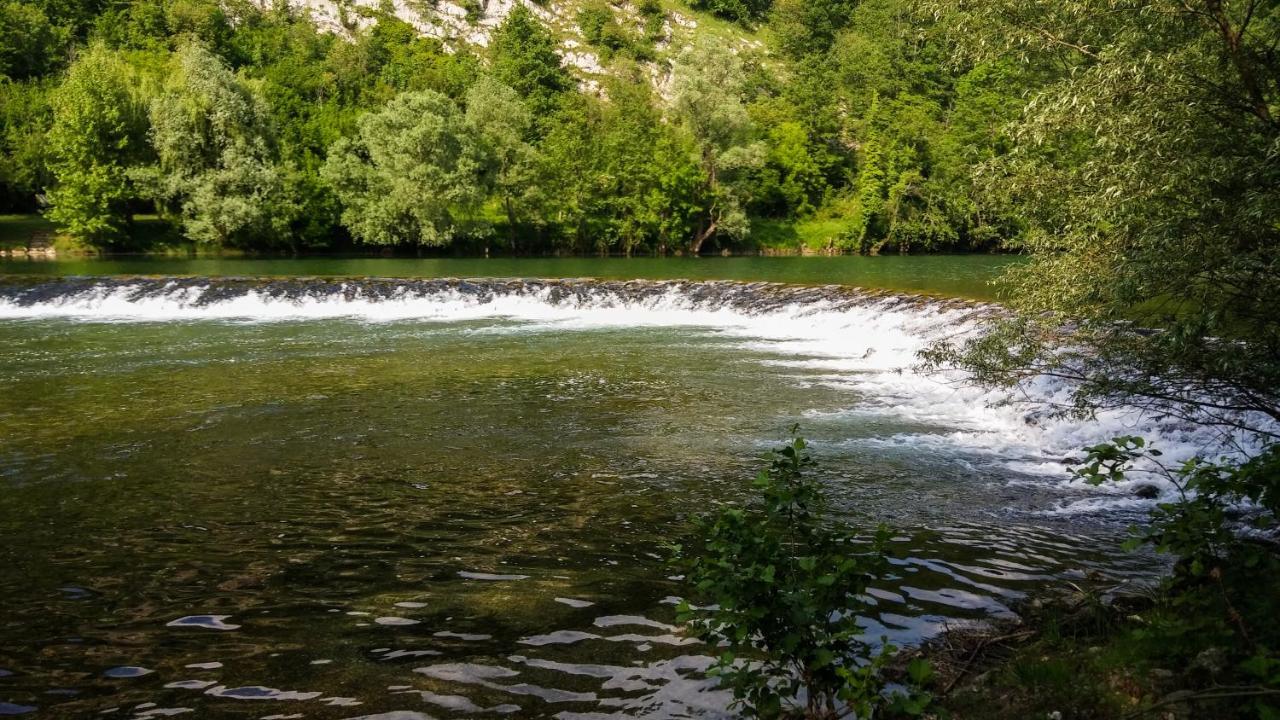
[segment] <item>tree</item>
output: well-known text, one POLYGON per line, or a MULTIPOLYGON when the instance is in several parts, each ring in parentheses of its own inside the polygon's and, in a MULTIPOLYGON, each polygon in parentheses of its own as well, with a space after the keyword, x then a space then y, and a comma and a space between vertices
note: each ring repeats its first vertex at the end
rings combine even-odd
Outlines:
POLYGON ((547 196, 547 218, 557 229, 555 240, 556 248, 581 252, 600 248, 599 242, 607 238, 600 198, 604 192, 601 178, 606 160, 602 148, 604 107, 599 99, 579 94, 566 97, 555 115, 548 120, 546 134, 540 143, 546 185, 557 190, 547 196))
POLYGON ((1280 293, 1280 131, 1280 60, 1272 50, 1280 40, 1280 7, 1250 0, 1163 0, 1042 3, 1030 0, 952 1, 937 7, 962 41, 963 62, 1004 54, 1018 60, 1056 63, 1072 70, 1033 101, 1013 134, 1014 150, 984 167, 983 184, 999 207, 1017 206, 1027 226, 1022 239, 1032 258, 1005 277, 1004 286, 1019 316, 963 348, 945 348, 932 359, 966 363, 984 380, 1012 383, 1041 372, 1078 380, 1073 409, 1086 412, 1099 406, 1136 403, 1156 411, 1236 430, 1268 433, 1264 419, 1280 419, 1280 317, 1273 306, 1280 293))
POLYGON ((513 89, 488 76, 484 76, 466 92, 466 120, 477 141, 484 162, 481 181, 487 191, 497 196, 506 215, 511 249, 515 250, 520 219, 518 211, 522 205, 536 203, 539 192, 539 159, 537 149, 526 139, 532 126, 533 116, 513 89))
POLYGON ((45 138, 52 120, 50 97, 51 83, 0 83, 0 208, 22 212, 30 212, 37 208, 37 195, 53 182, 47 166, 49 152, 45 138))
POLYGON ((605 236, 627 256, 648 244, 660 253, 689 235, 697 208, 691 200, 698 196, 701 177, 689 147, 662 119, 650 85, 644 76, 614 79, 605 87, 610 101, 603 108, 600 136, 602 211, 608 220, 605 236))
POLYGON ((42 75, 48 72, 62 60, 61 56, 67 39, 67 30, 53 23, 39 6, 16 0, 0 1, 0 78, 21 80, 42 75))
POLYGON ((402 93, 378 111, 360 117, 356 138, 339 140, 332 148, 322 173, 343 204, 342 221, 360 241, 373 244, 446 245, 453 239, 463 224, 458 215, 474 208, 484 198, 481 176, 485 161, 482 149, 459 107, 445 96, 433 91, 402 93))
POLYGON ((289 241, 289 224, 294 215, 291 199, 286 192, 281 170, 275 162, 269 113, 261 97, 203 46, 192 42, 177 53, 164 91, 150 104, 151 138, 159 162, 144 173, 158 201, 179 218, 186 236, 197 242, 217 247, 254 243, 273 244, 289 241))
POLYGON ((742 23, 748 23, 758 21, 766 17, 772 4, 772 0, 691 0, 690 6, 696 9, 706 11, 729 20, 742 23))
POLYGON ((733 237, 745 237, 750 231, 745 209, 748 172, 763 165, 765 157, 765 144, 752 139, 752 127, 745 103, 745 72, 740 58, 730 49, 708 42, 688 47, 675 61, 672 83, 672 112, 681 125, 693 138, 704 175, 704 216, 689 244, 690 253, 697 254, 706 241, 721 232, 733 237))
POLYGON ((835 40, 836 35, 849 21, 856 5, 855 0, 779 0, 773 5, 772 25, 778 36, 778 41, 783 50, 793 57, 799 58, 811 53, 823 53, 830 49, 835 40))
POLYGON ((573 87, 573 83, 556 50, 555 41, 548 30, 528 8, 521 4, 517 4, 493 33, 490 46, 492 63, 491 69, 496 79, 513 89, 528 102, 536 117, 543 118, 552 115, 559 101, 559 96, 573 87))
POLYGON ((49 168, 56 180, 48 195, 50 206, 48 217, 78 238, 100 245, 123 239, 131 219, 128 204, 135 194, 128 176, 130 166, 138 162, 144 151, 145 115, 130 78, 130 69, 115 53, 100 45, 94 45, 82 53, 73 63, 65 80, 52 95, 53 119, 47 138, 50 149, 49 168))

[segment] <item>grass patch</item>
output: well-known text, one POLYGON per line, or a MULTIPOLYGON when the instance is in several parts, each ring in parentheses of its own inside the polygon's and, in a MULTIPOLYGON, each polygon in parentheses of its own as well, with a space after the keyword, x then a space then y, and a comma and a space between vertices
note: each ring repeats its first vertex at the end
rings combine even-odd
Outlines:
POLYGON ((34 239, 42 235, 48 234, 53 235, 57 233, 57 229, 55 225, 39 214, 0 214, 0 249, 9 250, 29 247, 34 239))
POLYGON ((820 254, 832 252, 834 240, 849 226, 849 221, 843 218, 829 217, 816 217, 799 220, 756 219, 752 223, 752 233, 748 241, 755 250, 768 254, 820 254))
MULTIPOLYGON (((71 255, 94 254, 99 250, 78 239, 60 231, 56 225, 40 214, 10 214, 0 216, 0 249, 5 250, 23 249, 34 245, 43 246, 52 245, 57 255, 71 255)), ((172 225, 153 213, 133 215, 133 226, 129 237, 110 250, 130 252, 186 253, 192 249, 192 243, 184 239, 172 225)))
MULTIPOLYGON (((1023 720, 1027 718, 1058 718, 1062 720, 1096 720, 1158 718, 1268 719, 1280 692, 1280 688, 1248 676, 1226 659, 1225 649, 1213 639, 1194 632, 1179 640, 1157 630, 1163 625, 1181 624, 1178 607, 1159 589, 1152 594, 1120 595, 1105 603, 1097 593, 1074 592, 1020 609, 1024 620, 1018 625, 949 633, 920 652, 935 666, 942 716, 955 720, 1023 720)), ((1275 585, 1261 582, 1257 592, 1271 593, 1275 585)))

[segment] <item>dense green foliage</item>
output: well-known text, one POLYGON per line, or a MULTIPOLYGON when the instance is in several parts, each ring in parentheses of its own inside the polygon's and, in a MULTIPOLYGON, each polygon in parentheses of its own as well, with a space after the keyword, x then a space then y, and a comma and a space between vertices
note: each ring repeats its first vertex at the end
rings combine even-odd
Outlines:
POLYGON ((80 57, 52 98, 53 120, 46 137, 50 146, 48 165, 57 182, 50 191, 50 218, 63 225, 73 234, 91 241, 105 241, 121 237, 130 218, 128 203, 133 194, 128 176, 130 167, 145 157, 143 109, 129 82, 130 68, 117 56, 101 46, 93 46, 80 57))
POLYGON ((561 41, 532 8, 518 4, 493 32, 487 48, 423 37, 391 14, 366 9, 339 35, 322 31, 304 15, 285 7, 207 0, 59 1, 8 0, 0 9, 0 212, 44 212, 70 234, 105 249, 136 245, 132 216, 157 214, 198 246, 282 252, 373 244, 413 247, 448 245, 461 252, 658 252, 756 249, 753 227, 805 222, 825 230, 808 250, 865 252, 994 248, 1017 241, 1018 219, 977 208, 971 180, 974 164, 1009 151, 1001 126, 1020 112, 1025 91, 1043 82, 1045 73, 998 59, 952 70, 947 34, 908 0, 838 0, 692 4, 692 8, 773 30, 774 47, 745 43, 732 29, 694 30, 654 0, 626 6, 593 0, 573 6, 577 36, 606 64, 605 74, 589 80, 564 62, 561 41), (372 159, 398 140, 369 135, 406 124, 376 124, 422 100, 430 92, 441 128, 478 167, 449 168, 415 191, 419 173, 446 160, 419 156, 414 170, 372 159))
MULTIPOLYGON (((680 615, 697 636, 721 651, 712 672, 733 690, 736 703, 751 716, 814 718, 916 716, 930 704, 927 693, 887 692, 884 670, 895 649, 887 645, 878 649, 867 642, 858 614, 869 609, 865 594, 869 584, 888 570, 885 548, 889 532, 882 527, 868 544, 838 531, 824 515, 824 500, 819 483, 808 474, 813 464, 804 440, 798 437, 771 455, 769 468, 761 471, 753 484, 762 496, 758 507, 728 509, 700 521, 697 541, 689 548, 677 547, 677 559, 697 600, 712 603, 701 608, 682 601, 680 615)), ((916 660, 909 673, 916 686, 928 679, 928 665, 916 660)))
POLYGON ((479 177, 483 159, 474 133, 466 124, 465 117, 452 100, 440 93, 429 90, 398 95, 381 110, 361 116, 356 140, 340 140, 333 146, 322 174, 337 194, 344 207, 342 219, 358 239, 374 244, 447 245, 462 222, 457 216, 476 206, 482 198, 479 177))
POLYGON ((134 172, 149 184, 146 194, 196 242, 217 247, 287 244, 296 207, 286 186, 284 167, 277 160, 266 105, 252 85, 235 76, 217 57, 200 45, 190 44, 176 53, 164 88, 152 100, 149 114, 151 144, 157 163, 134 172))
POLYGON ((1022 313, 991 335, 952 354, 990 380, 1014 383, 1030 374, 1047 373, 1079 380, 1078 406, 1085 411, 1099 404, 1142 402, 1154 410, 1238 430, 1265 432, 1266 421, 1280 419, 1280 316, 1273 307, 1280 290, 1280 61, 1273 50, 1280 41, 1280 7, 1260 2, 1073 2, 1060 5, 1010 0, 946 3, 950 25, 973 40, 957 47, 967 56, 1020 51, 1031 61, 1057 62, 1073 70, 1039 95, 1014 130, 1012 151, 979 169, 991 205, 1017 208, 1032 261, 1006 278, 1010 301, 1022 313))
POLYGON ((1276 717, 1280 710, 1280 627, 1274 620, 1280 557, 1268 540, 1280 529, 1280 447, 1274 446, 1243 462, 1210 462, 1198 457, 1170 467, 1161 461, 1161 452, 1138 437, 1122 437, 1090 448, 1085 463, 1074 472, 1080 479, 1095 485, 1156 474, 1166 480, 1176 489, 1176 499, 1158 504, 1147 524, 1134 530, 1134 545, 1149 545, 1176 558, 1172 574, 1164 580, 1159 599, 1142 628, 1131 632, 1147 661, 1180 667, 1212 664, 1211 678, 1200 678, 1184 700, 1217 717, 1276 717))
POLYGON ((1042 87, 1011 130, 1009 151, 975 167, 985 207, 1014 208, 1031 262, 1010 271, 1004 282, 1013 313, 981 338, 931 349, 928 361, 967 367, 980 381, 1013 386, 1033 376, 1066 378, 1071 399, 1062 410, 1086 415, 1109 405, 1137 407, 1173 420, 1217 427, 1243 450, 1230 459, 1197 457, 1167 468, 1140 438, 1125 437, 1093 448, 1078 477, 1095 484, 1154 471, 1174 487, 1178 498, 1158 505, 1137 540, 1176 557, 1174 570, 1138 627, 1123 626, 1134 664, 1216 669, 1188 675, 1180 702, 1217 717, 1275 717, 1280 714, 1280 640, 1273 617, 1280 590, 1280 557, 1277 553, 1280 458, 1280 316, 1274 309, 1280 290, 1280 68, 1280 6, 1255 0, 1119 1, 953 0, 934 4, 942 25, 953 34, 959 64, 1014 58, 1031 65, 1056 65, 1067 70, 1042 87))

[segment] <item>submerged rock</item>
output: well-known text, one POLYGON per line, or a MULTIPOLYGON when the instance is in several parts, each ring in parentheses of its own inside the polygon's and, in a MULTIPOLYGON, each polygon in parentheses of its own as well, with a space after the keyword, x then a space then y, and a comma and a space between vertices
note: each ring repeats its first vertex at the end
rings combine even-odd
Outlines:
POLYGON ((1153 484, 1147 483, 1136 486, 1133 491, 1134 496, 1141 499, 1157 499, 1161 494, 1160 488, 1153 484))

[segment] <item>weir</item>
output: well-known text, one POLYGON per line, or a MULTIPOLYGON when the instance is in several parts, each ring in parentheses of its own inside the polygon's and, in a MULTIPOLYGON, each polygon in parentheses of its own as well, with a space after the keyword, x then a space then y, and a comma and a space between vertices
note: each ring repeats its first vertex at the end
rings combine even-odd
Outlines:
MULTIPOLYGON (((9 315, 31 314, 104 314, 133 304, 141 315, 148 308, 186 309, 197 315, 237 301, 250 300, 268 306, 293 306, 303 315, 314 313, 310 306, 326 306, 337 314, 345 305, 351 314, 361 314, 360 306, 418 304, 425 312, 434 304, 492 305, 499 311, 504 300, 526 300, 554 307, 583 309, 664 307, 694 310, 725 310, 754 315, 809 308, 832 312, 873 305, 885 309, 912 308, 937 311, 991 312, 996 306, 955 298, 945 298, 835 285, 814 286, 764 282, 645 280, 454 278, 418 279, 390 278, 138 277, 117 276, 46 279, 14 278, 0 282, 0 312, 9 315)), ((236 304, 237 311, 251 312, 251 304, 236 304)))
POLYGON ((800 285, 774 282, 501 278, 199 277, 126 276, 39 278, 13 276, 0 282, 0 319, 62 319, 74 322, 125 322, 216 321, 259 323, 340 320, 368 323, 431 323, 443 328, 470 323, 466 332, 524 333, 669 328, 711 332, 742 347, 775 354, 764 364, 816 374, 805 382, 859 394, 856 407, 812 410, 805 415, 813 422, 831 418, 890 418, 923 428, 851 440, 856 446, 979 456, 1008 471, 1038 477, 1078 494, 1049 512, 1081 513, 1147 507, 1170 488, 1154 477, 1085 492, 1067 476, 1066 465, 1081 448, 1120 435, 1140 434, 1154 441, 1173 462, 1192 455, 1237 452, 1246 439, 1125 408, 1106 409, 1090 420, 1069 415, 1069 382, 1049 377, 1034 378, 1009 391, 972 388, 963 372, 920 372, 918 353, 935 341, 963 339, 983 331, 984 321, 1004 313, 998 304, 839 285, 800 285))

